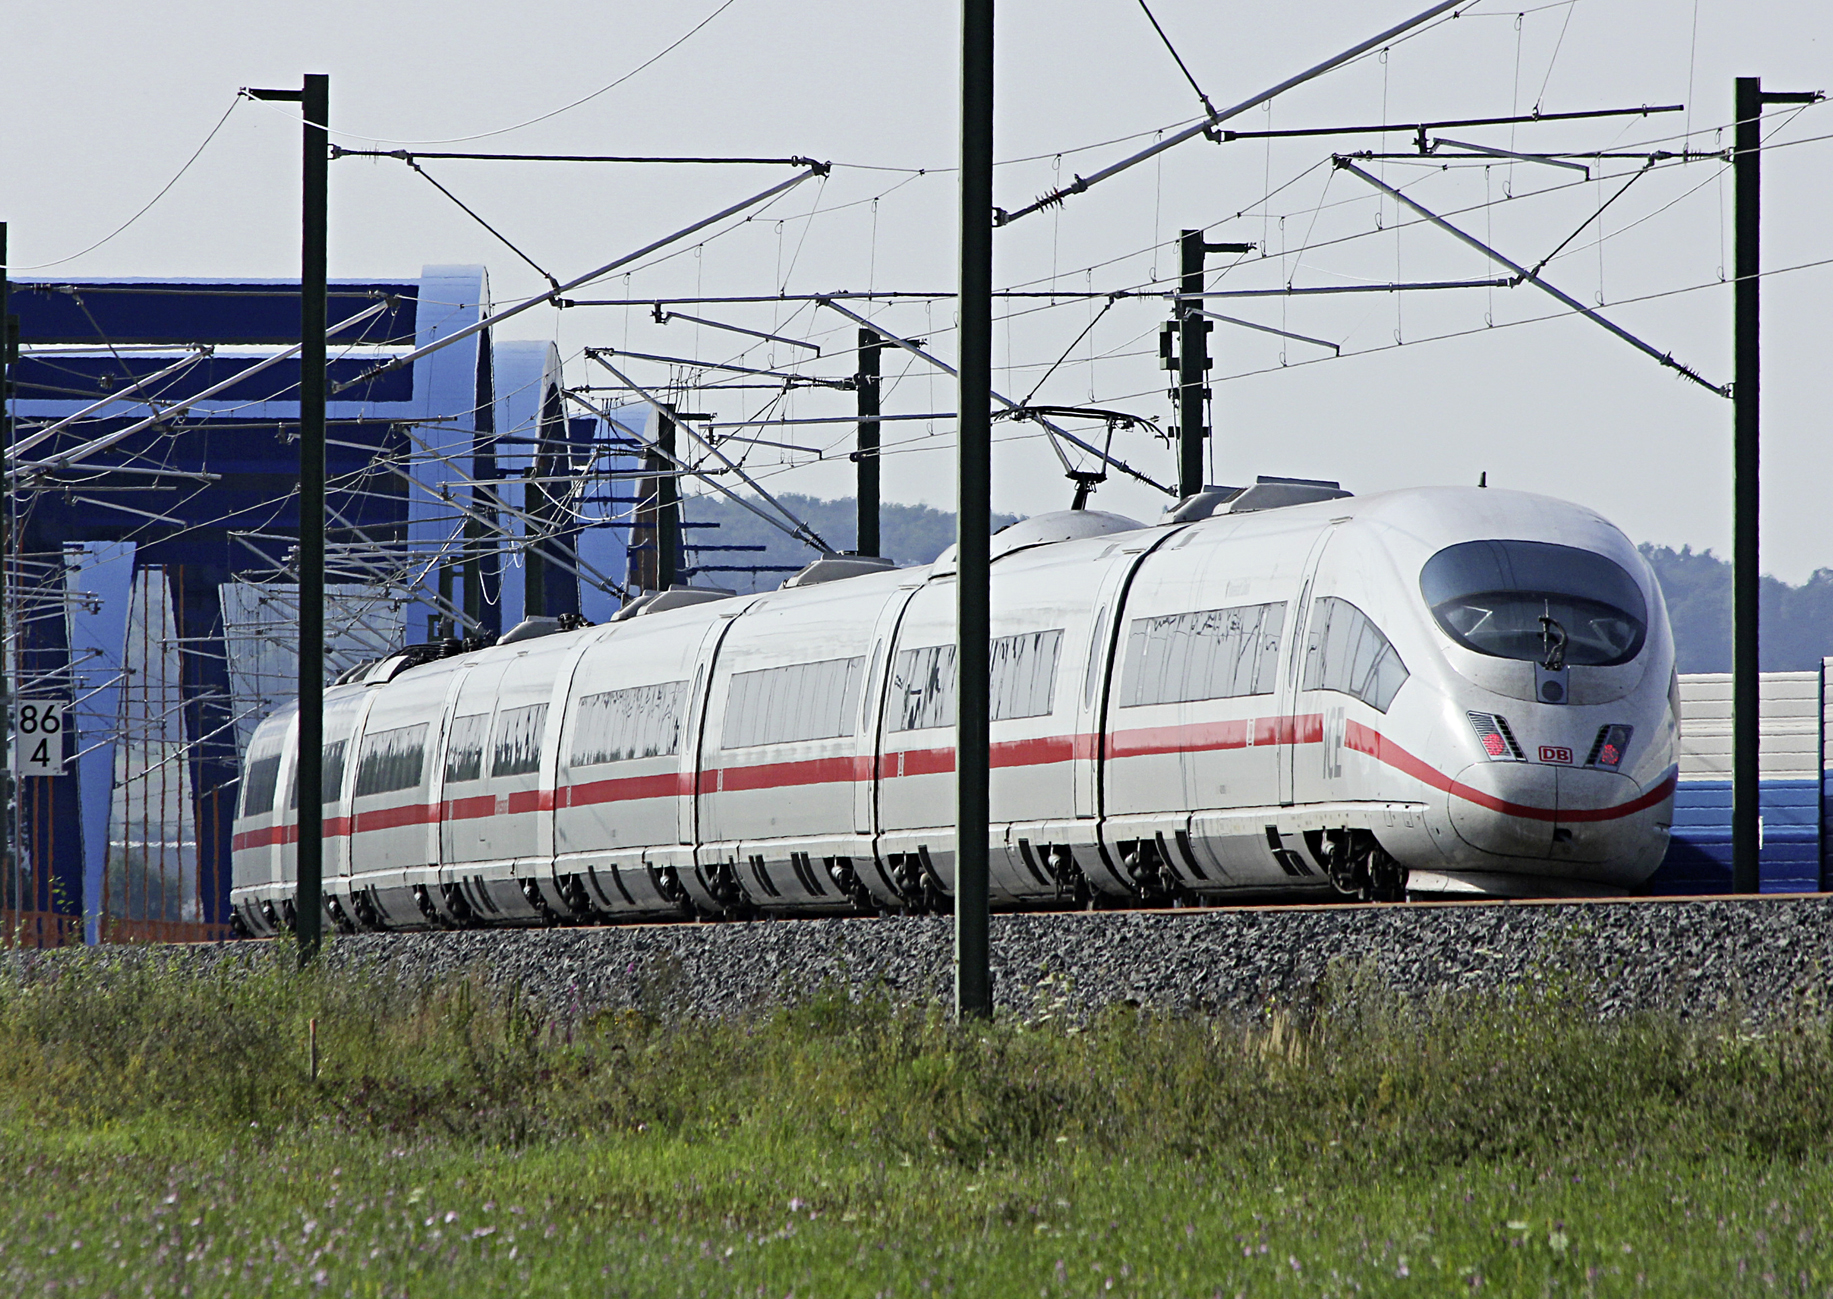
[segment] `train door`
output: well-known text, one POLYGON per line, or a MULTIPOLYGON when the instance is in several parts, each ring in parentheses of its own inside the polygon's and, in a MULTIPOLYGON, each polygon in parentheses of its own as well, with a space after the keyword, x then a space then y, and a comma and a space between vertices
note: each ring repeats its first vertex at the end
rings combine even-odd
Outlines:
MULTIPOLYGON (((878 828, 879 754, 883 732, 883 710, 878 706, 891 671, 891 651, 901 619, 913 593, 923 584, 918 580, 900 586, 881 608, 875 622, 861 707, 856 763, 869 774, 869 779, 855 779, 853 786, 854 833, 863 836, 876 836, 878 828)), ((858 875, 870 888, 877 873, 870 862, 861 862, 858 875)), ((887 896, 880 899, 889 902, 895 900, 887 896)))
POLYGON ((381 919, 400 925, 418 926, 429 921, 418 892, 436 884, 440 852, 438 806, 430 802, 430 770, 445 749, 445 703, 455 664, 437 663, 409 669, 376 691, 355 746, 356 774, 349 805, 351 825, 350 888, 367 891, 381 919))
MULTIPOLYGON (((715 914, 742 901, 740 892, 721 878, 699 850, 704 834, 700 819, 699 790, 703 772, 703 756, 715 670, 721 645, 736 621, 752 606, 750 600, 738 607, 721 607, 696 639, 691 666, 691 686, 688 693, 688 714, 681 744, 677 805, 678 838, 675 847, 650 849, 646 859, 649 869, 684 886, 688 897, 702 909, 715 914)), ((682 670, 685 674, 690 664, 683 662, 682 670)))
POLYGON ((1106 724, 1113 673, 1117 665, 1115 650, 1123 623, 1126 591, 1145 553, 1153 547, 1154 541, 1144 539, 1122 550, 1115 545, 1099 553, 1091 578, 1097 589, 1083 660, 1075 724, 1074 802, 1076 818, 1099 818, 1103 813, 1102 790, 1106 724))
POLYGON ((877 863, 866 879, 876 895, 914 906, 940 906, 952 895, 954 872, 956 672, 955 578, 951 575, 930 579, 912 594, 890 650, 890 678, 882 690, 882 745, 879 768, 877 863))
MULTIPOLYGON (((487 743, 500 687, 509 659, 494 657, 462 668, 448 706, 450 715, 444 751, 437 765, 439 773, 441 860, 445 866, 459 868, 452 878, 479 876, 474 887, 484 887, 476 864, 486 861, 485 824, 495 811, 495 801, 486 788, 487 743)), ((488 914, 496 909, 480 896, 476 908, 488 914)))
POLYGON ((1084 734, 1084 699, 1090 653, 1104 661, 1106 632, 1095 634, 1090 577, 1106 572, 1112 561, 1094 559, 1107 546, 1084 543, 1076 560, 1049 546, 1022 549, 999 558, 993 569, 990 675, 990 805, 993 835, 990 886, 995 905, 1065 900, 1076 895, 1079 881, 1099 866, 1095 818, 1077 816, 1079 734, 1084 734))
MULTIPOLYGON (((359 688, 329 700, 324 711, 322 777, 323 888, 327 898, 327 910, 334 906, 343 914, 331 920, 351 924, 351 825, 348 796, 349 776, 354 770, 351 751, 355 737, 362 729, 375 692, 359 688)), ((296 802, 298 793, 295 781, 292 793, 296 802)))
POLYGON ((1155 842, 1155 830, 1173 831, 1182 803, 1182 756, 1175 746, 1140 739, 1151 734, 1161 740, 1171 732, 1152 729, 1160 723, 1176 728, 1173 716, 1143 723, 1130 709, 1123 725, 1119 712, 1126 668, 1123 660, 1138 597, 1135 584, 1143 567, 1168 544, 1188 537, 1186 528, 1166 528, 1143 534, 1096 556, 1112 565, 1100 579, 1100 594, 1090 632, 1091 648, 1082 682, 1086 729, 1080 729, 1075 787, 1077 817, 1096 817, 1097 839, 1081 872, 1094 891, 1131 900, 1142 886, 1129 863, 1138 853, 1142 825, 1152 823, 1144 838, 1155 842), (1087 674, 1090 666, 1099 669, 1094 679, 1087 674), (1116 821, 1117 811, 1134 814, 1116 821))
POLYGON ((554 776, 553 825, 556 876, 574 878, 563 885, 576 899, 580 885, 598 909, 624 917, 678 913, 683 880, 691 876, 693 821, 691 786, 695 764, 694 696, 703 692, 695 677, 710 622, 702 615, 639 616, 612 624, 592 639, 570 671, 554 776))
POLYGON ((1287 658, 1281 675, 1276 739, 1279 747, 1276 753, 1280 806, 1292 806, 1295 795, 1295 766, 1298 750, 1305 745, 1322 742, 1322 714, 1306 714, 1299 711, 1300 689, 1307 641, 1306 630, 1310 618, 1313 588, 1319 564, 1339 521, 1334 521, 1316 536, 1310 546, 1302 572, 1299 594, 1289 625, 1287 658))
POLYGON ((456 673, 444 707, 447 719, 443 751, 433 760, 432 776, 440 821, 440 869, 437 902, 454 918, 497 919, 508 913, 524 919, 532 913, 516 890, 506 868, 486 866, 488 853, 481 829, 496 805, 485 784, 488 737, 507 658, 491 657, 466 662, 456 673))

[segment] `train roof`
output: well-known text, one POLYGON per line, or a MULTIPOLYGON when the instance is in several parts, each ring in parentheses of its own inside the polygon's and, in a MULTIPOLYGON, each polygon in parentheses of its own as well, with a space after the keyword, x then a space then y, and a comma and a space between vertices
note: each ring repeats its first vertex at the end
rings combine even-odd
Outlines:
MULTIPOLYGON (((1653 596, 1653 580, 1628 537, 1594 510, 1555 498, 1502 488, 1437 486, 1404 488, 1361 496, 1319 491, 1311 499, 1242 510, 1223 510, 1195 520, 1172 517, 1151 525, 1114 513, 1090 510, 1051 512, 1021 520, 996 534, 991 549, 994 564, 1015 559, 1021 566, 1082 559, 1091 552, 1158 535, 1168 528, 1223 532, 1244 540, 1352 520, 1375 530, 1401 569, 1416 568, 1444 547, 1463 541, 1494 538, 1542 540, 1595 551, 1618 561, 1653 596)), ((632 630, 660 629, 736 614, 763 604, 846 599, 953 576, 953 545, 931 564, 897 568, 858 565, 827 580, 788 583, 773 591, 744 595, 693 587, 665 594, 694 595, 691 600, 656 599, 629 622, 632 630)), ((490 646, 439 645, 415 646, 347 675, 327 693, 327 702, 439 661, 517 652, 533 637, 525 635, 490 646)), ((550 632, 542 640, 602 634, 602 626, 550 632)), ((1245 497, 1255 489, 1224 497, 1224 502, 1245 497)))

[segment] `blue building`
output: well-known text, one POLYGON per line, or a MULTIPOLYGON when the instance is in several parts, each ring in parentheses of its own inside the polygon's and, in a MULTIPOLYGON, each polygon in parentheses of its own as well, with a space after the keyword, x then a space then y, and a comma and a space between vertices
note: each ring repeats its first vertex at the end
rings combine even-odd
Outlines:
MULTIPOLYGON (((268 609, 285 624, 298 532, 298 376, 299 286, 283 281, 63 281, 11 284, 22 354, 14 373, 15 442, 9 453, 19 557, 9 593, 17 638, 19 697, 74 710, 75 724, 61 735, 66 775, 23 777, 19 791, 21 856, 0 900, 23 942, 57 942, 86 916, 124 936, 192 937, 225 932, 238 744, 261 704, 238 690, 224 610, 268 609), (170 724, 181 737, 186 833, 180 846, 182 905, 104 917, 101 905, 118 781, 142 776, 125 769, 117 724, 128 672, 129 606, 138 607, 143 640, 152 626, 177 678, 170 724)), ((396 282, 334 281, 330 287, 327 580, 334 591, 367 593, 352 638, 332 647, 331 672, 365 642, 497 634, 529 614, 605 616, 621 596, 624 536, 606 493, 585 485, 634 466, 630 432, 568 404, 552 343, 493 342, 488 329, 383 374, 377 366, 475 324, 490 309, 484 268, 445 265, 396 282)))

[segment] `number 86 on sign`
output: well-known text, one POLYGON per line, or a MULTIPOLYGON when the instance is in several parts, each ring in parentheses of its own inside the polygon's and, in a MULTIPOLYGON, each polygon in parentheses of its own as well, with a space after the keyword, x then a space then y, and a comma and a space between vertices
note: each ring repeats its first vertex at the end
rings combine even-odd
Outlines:
POLYGON ((18 776, 55 776, 65 774, 64 735, 68 719, 68 708, 59 702, 22 700, 18 702, 15 722, 14 769, 18 776))

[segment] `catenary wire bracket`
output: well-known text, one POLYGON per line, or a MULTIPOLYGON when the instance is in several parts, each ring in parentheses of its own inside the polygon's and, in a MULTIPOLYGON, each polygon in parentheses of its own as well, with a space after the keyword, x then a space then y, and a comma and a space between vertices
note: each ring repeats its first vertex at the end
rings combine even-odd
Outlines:
POLYGON ((1336 155, 1334 164, 1405 205, 1428 221, 1512 272, 1515 277, 1513 284, 1529 283, 1683 377, 1722 397, 1731 397, 1730 386, 1714 385, 1694 370, 1648 344, 1501 253, 1440 217, 1397 189, 1358 167, 1346 156, 1336 155))

